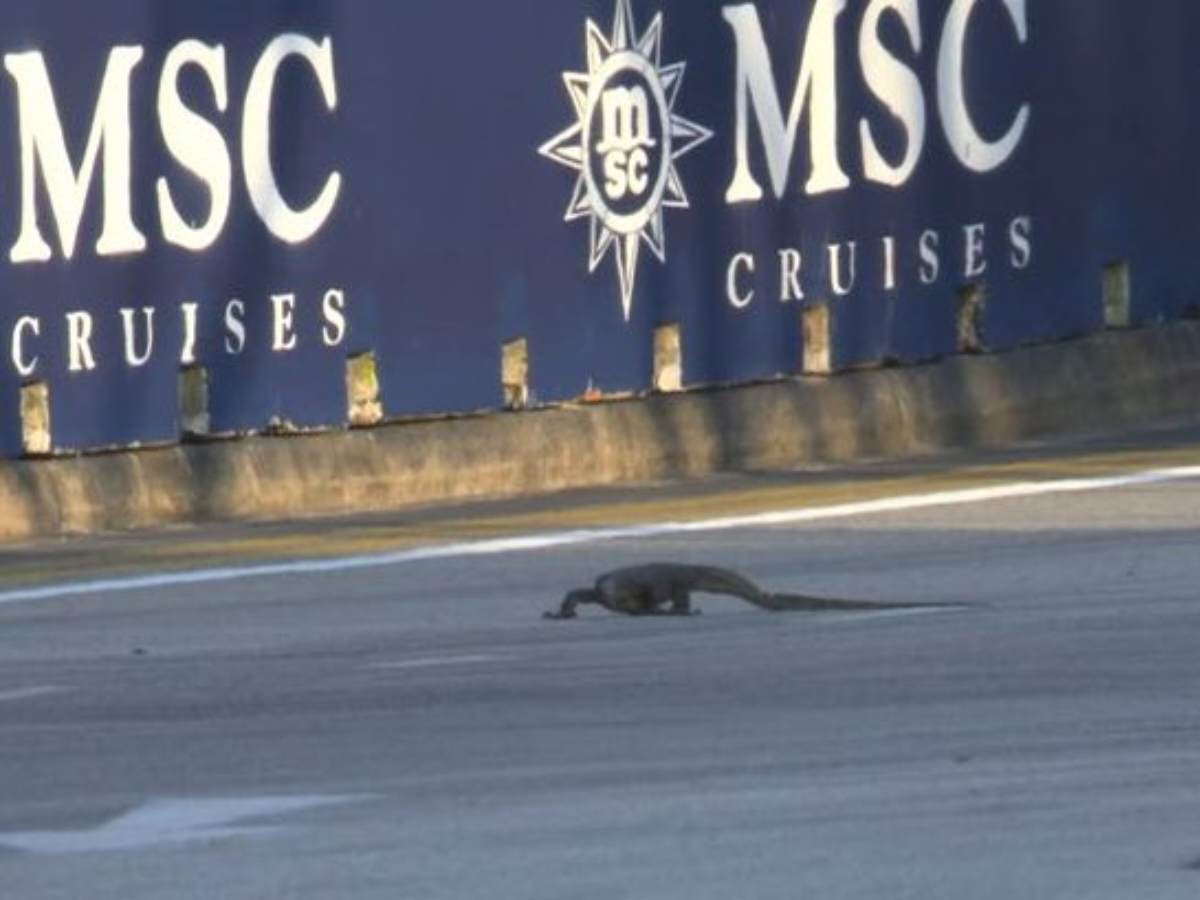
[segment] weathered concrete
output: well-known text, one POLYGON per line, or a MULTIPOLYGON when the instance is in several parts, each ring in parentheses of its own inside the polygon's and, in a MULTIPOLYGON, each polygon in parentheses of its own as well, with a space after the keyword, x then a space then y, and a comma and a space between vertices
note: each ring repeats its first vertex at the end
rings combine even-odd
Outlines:
POLYGON ((155 527, 164 524, 233 519, 264 519, 389 509, 408 505, 699 475, 721 470, 788 467, 811 462, 911 455, 944 448, 977 446, 1038 436, 1119 429, 1200 414, 1200 324, 1186 323, 1155 329, 1111 333, 1003 354, 959 357, 928 366, 867 371, 736 388, 465 419, 392 425, 366 430, 297 437, 269 437, 65 459, 13 462, 0 464, 0 538, 11 540, 58 534, 155 527))

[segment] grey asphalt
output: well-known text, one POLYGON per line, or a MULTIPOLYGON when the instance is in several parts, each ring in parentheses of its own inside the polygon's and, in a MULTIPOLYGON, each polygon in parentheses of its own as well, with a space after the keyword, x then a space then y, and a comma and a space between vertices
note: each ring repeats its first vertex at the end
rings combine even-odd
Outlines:
POLYGON ((22 898, 652 898, 1197 898, 1200 884, 1200 481, 878 515, 811 525, 719 532, 430 562, 330 576, 281 577, 0 606, 0 898, 22 898), (734 565, 769 587, 875 600, 963 603, 966 608, 901 614, 768 614, 726 600, 702 598, 703 617, 630 621, 595 613, 565 624, 538 619, 563 591, 608 567, 656 558, 734 565))

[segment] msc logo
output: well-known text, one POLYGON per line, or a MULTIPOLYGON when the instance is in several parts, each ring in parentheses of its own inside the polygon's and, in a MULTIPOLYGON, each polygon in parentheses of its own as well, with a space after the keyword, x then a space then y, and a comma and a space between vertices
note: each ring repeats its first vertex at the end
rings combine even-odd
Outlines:
POLYGON ((589 218, 591 229, 589 270, 594 272, 612 246, 615 254, 625 319, 630 319, 640 247, 643 241, 661 262, 666 260, 663 208, 687 208, 689 203, 674 162, 712 136, 710 131, 673 113, 687 64, 661 65, 662 13, 658 14, 642 35, 635 32, 630 0, 617 0, 612 36, 608 38, 591 19, 586 24, 587 73, 566 72, 563 76, 578 121, 540 148, 540 154, 579 173, 564 221, 589 218))

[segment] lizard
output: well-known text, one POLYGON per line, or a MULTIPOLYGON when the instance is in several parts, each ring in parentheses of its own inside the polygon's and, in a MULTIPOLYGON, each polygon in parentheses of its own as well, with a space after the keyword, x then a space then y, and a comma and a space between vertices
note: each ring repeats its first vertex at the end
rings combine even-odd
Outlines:
POLYGON ((766 592, 746 577, 727 569, 709 566, 672 563, 652 563, 617 569, 600 575, 591 588, 577 588, 566 592, 558 610, 544 613, 544 619, 575 619, 577 607, 594 603, 613 612, 634 616, 671 615, 693 615, 699 613, 691 607, 691 593, 704 592, 737 597, 759 608, 773 612, 788 611, 886 610, 934 607, 940 604, 897 604, 835 599, 796 594, 766 592))

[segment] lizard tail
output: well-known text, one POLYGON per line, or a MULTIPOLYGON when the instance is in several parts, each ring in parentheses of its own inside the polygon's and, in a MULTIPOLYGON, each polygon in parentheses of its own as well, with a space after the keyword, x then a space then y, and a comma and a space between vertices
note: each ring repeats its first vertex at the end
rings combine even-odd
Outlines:
POLYGON ((785 593, 774 593, 763 590, 750 580, 730 570, 714 567, 697 567, 695 590, 729 594, 738 597, 755 606, 768 611, 879 610, 902 608, 893 605, 863 601, 855 601, 785 593))
POLYGON ((763 595, 760 605, 764 608, 773 611, 880 611, 936 607, 944 604, 908 603, 883 603, 879 602, 851 600, 785 593, 769 593, 763 595))

